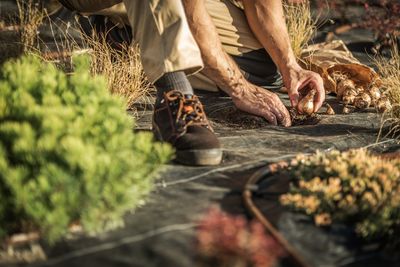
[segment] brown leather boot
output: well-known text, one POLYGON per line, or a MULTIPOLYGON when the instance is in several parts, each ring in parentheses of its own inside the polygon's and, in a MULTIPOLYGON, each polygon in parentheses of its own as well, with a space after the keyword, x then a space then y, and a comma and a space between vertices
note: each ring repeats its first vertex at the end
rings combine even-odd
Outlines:
POLYGON ((217 165, 221 162, 222 156, 222 151, 219 142, 212 129, 206 116, 202 105, 197 96, 193 95, 185 96, 179 91, 174 90, 166 93, 160 103, 156 105, 153 117, 153 132, 158 140, 168 142, 176 149, 176 161, 183 164, 200 166, 207 165, 217 165))

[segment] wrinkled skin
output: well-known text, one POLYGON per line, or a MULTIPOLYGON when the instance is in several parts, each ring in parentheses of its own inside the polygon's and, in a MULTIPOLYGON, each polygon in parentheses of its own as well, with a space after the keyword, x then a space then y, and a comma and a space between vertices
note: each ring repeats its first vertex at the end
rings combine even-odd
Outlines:
MULTIPOLYGON (((214 82, 224 91, 232 97, 233 102, 238 109, 263 117, 272 124, 276 125, 291 126, 291 119, 288 111, 277 95, 265 89, 249 83, 243 76, 239 68, 229 55, 224 51, 214 24, 206 9, 204 0, 183 0, 183 2, 189 25, 195 39, 199 46, 205 66, 203 73, 214 82)), ((321 77, 316 73, 302 69, 298 64, 290 45, 290 41, 287 31, 281 0, 243 0, 246 16, 250 27, 257 38, 271 56, 281 73, 293 107, 297 107, 299 100, 302 96, 301 91, 307 88, 313 88, 317 91, 314 101, 316 111, 321 107, 325 98, 325 94, 321 77)))
POLYGON ((275 125, 279 124, 283 126, 287 127, 291 126, 291 120, 290 115, 287 109, 279 98, 276 94, 262 88, 254 85, 250 83, 246 83, 246 84, 238 95, 236 92, 232 97, 233 102, 237 108, 246 112, 259 116, 264 117, 270 124, 275 125))

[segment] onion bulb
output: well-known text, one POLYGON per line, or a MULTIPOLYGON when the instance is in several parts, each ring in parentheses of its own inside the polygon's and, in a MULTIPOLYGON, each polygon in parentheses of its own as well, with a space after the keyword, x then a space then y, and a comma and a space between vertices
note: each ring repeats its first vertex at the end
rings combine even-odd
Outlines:
POLYGON ((314 97, 316 93, 316 91, 314 90, 310 90, 307 94, 306 96, 305 96, 299 101, 298 106, 298 110, 300 114, 311 115, 314 111, 314 97))
POLYGON ((364 109, 368 108, 371 104, 371 98, 369 94, 367 93, 363 93, 357 97, 356 98, 354 102, 354 105, 359 109, 364 109))

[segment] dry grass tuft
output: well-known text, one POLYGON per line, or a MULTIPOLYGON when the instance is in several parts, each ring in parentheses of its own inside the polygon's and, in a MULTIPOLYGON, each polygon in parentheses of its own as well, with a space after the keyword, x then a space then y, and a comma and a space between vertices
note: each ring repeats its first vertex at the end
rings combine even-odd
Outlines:
POLYGON ((38 28, 42 23, 46 15, 45 10, 41 7, 37 1, 31 0, 16 0, 17 5, 18 7, 19 17, 20 35, 22 47, 23 52, 28 52, 33 50, 38 41, 38 28))
POLYGON ((147 97, 151 93, 152 87, 145 76, 141 63, 139 49, 138 47, 127 44, 121 46, 121 50, 116 50, 111 47, 101 35, 93 34, 93 36, 85 36, 84 39, 90 48, 91 62, 91 70, 94 75, 100 74, 105 76, 108 82, 108 86, 111 93, 119 95, 126 99, 128 109, 133 109, 133 106, 140 97, 147 97))
POLYGON ((399 138, 400 136, 400 54, 399 50, 397 46, 393 46, 390 58, 380 56, 375 58, 374 62, 382 79, 382 86, 392 106, 389 110, 385 112, 384 117, 384 125, 390 125, 390 130, 387 136, 393 136, 399 138))
POLYGON ((92 75, 103 75, 107 79, 109 92, 123 97, 126 101, 126 109, 133 111, 135 116, 139 116, 135 107, 139 100, 147 104, 151 102, 149 97, 153 92, 153 88, 144 74, 140 59, 139 48, 128 44, 124 44, 117 50, 110 46, 103 33, 97 33, 93 31, 91 35, 84 34, 83 31, 69 26, 61 27, 55 24, 50 21, 50 27, 54 36, 59 35, 63 37, 54 38, 54 48, 47 48, 47 53, 36 49, 35 53, 44 60, 54 63, 66 72, 73 72, 73 56, 87 53, 90 57, 91 71, 92 75), (76 38, 77 32, 81 32, 80 38, 76 38))
MULTIPOLYGON (((153 88, 146 78, 141 64, 139 50, 137 46, 124 45, 118 50, 113 49, 107 42, 104 36, 94 33, 90 36, 82 34, 80 40, 71 34, 81 30, 73 28, 68 25, 60 26, 48 19, 49 25, 54 37, 54 44, 45 43, 40 39, 38 30, 48 15, 46 11, 43 7, 37 0, 16 0, 19 13, 19 22, 18 29, 19 37, 19 43, 18 54, 25 53, 34 54, 46 61, 50 61, 59 66, 67 72, 71 72, 72 62, 72 56, 77 54, 88 53, 91 59, 91 70, 93 75, 103 75, 107 78, 108 86, 110 92, 121 96, 126 99, 127 109, 135 111, 134 105, 139 99, 144 100, 149 103, 146 98, 152 93, 153 88)), ((11 45, 6 49, 12 49, 11 45)))
POLYGON ((286 17, 286 21, 289 35, 291 40, 291 45, 295 55, 299 60, 300 58, 301 52, 306 48, 312 37, 317 29, 316 22, 312 17, 310 5, 310 1, 305 1, 302 3, 293 4, 287 3, 284 4, 284 9, 286 17))

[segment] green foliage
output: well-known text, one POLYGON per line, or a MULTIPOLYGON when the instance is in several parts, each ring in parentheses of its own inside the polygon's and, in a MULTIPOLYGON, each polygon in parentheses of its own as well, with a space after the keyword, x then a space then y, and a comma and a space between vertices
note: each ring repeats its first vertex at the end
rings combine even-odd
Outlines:
POLYGON ((67 233, 69 224, 78 222, 90 233, 102 231, 120 224, 123 213, 136 207, 152 188, 155 175, 161 164, 167 161, 171 155, 171 147, 157 143, 153 143, 151 135, 144 133, 133 133, 133 120, 126 113, 122 100, 108 93, 105 79, 100 76, 92 77, 89 73, 89 63, 86 57, 76 58, 75 74, 69 77, 51 64, 45 63, 34 57, 27 57, 4 64, 0 77, 0 236, 14 231, 38 230, 52 243, 67 233))
POLYGON ((313 217, 316 225, 329 225, 333 222, 341 222, 352 225, 360 236, 366 239, 374 239, 383 238, 399 243, 400 217, 400 159, 390 161, 370 154, 365 150, 351 150, 347 152, 332 151, 326 154, 319 153, 309 157, 299 156, 292 166, 291 171, 294 181, 288 193, 281 196, 281 204, 313 217))

